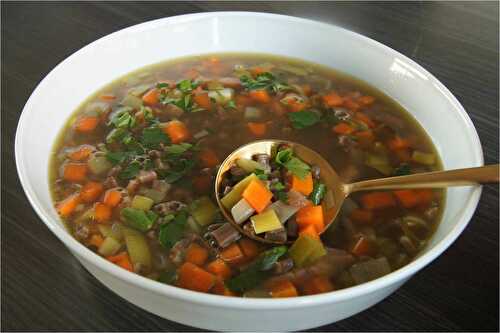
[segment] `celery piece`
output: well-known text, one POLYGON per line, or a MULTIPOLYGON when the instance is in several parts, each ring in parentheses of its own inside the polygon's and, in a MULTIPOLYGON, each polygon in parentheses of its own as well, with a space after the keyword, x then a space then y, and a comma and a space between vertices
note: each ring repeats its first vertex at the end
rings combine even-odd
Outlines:
POLYGON ((138 97, 131 94, 127 94, 123 99, 121 102, 122 105, 131 107, 134 109, 138 109, 143 105, 142 100, 142 99, 138 97))
POLYGON ((255 233, 258 234, 269 231, 276 230, 282 228, 282 225, 275 211, 271 209, 269 209, 257 215, 251 217, 251 220, 255 233))
POLYGON ((134 266, 137 264, 143 265, 147 268, 151 268, 151 253, 145 236, 141 233, 133 229, 127 227, 123 227, 123 232, 128 253, 131 261, 134 266))
POLYGON ((256 161, 249 159, 244 158, 240 158, 236 160, 236 165, 244 170, 249 173, 253 172, 257 169, 264 170, 264 166, 260 163, 256 161))
POLYGON ((110 225, 102 224, 98 224, 97 226, 99 231, 103 237, 108 237, 112 235, 112 233, 111 229, 112 229, 110 225))
POLYGON ((293 259, 294 263, 297 267, 300 267, 311 264, 326 253, 326 252, 320 239, 316 239, 306 235, 301 235, 297 239, 289 250, 289 256, 293 259))
POLYGON ((139 195, 135 195, 131 203, 131 207, 135 209, 139 209, 145 211, 146 211, 150 210, 154 203, 154 202, 155 201, 150 198, 143 196, 139 195))
POLYGON ((231 100, 232 100, 234 94, 234 90, 231 88, 223 88, 225 89, 213 90, 208 92, 208 95, 210 99, 215 100, 216 103, 224 105, 225 104, 231 100))
POLYGON ((120 248, 121 248, 122 244, 114 238, 110 236, 105 238, 103 242, 100 246, 97 252, 103 256, 108 256, 116 254, 120 248))
POLYGON ((142 210, 128 207, 121 210, 121 214, 125 221, 128 226, 141 231, 144 232, 148 231, 152 226, 156 219, 156 215, 152 212, 148 210, 147 214, 142 210))
POLYGON ((204 226, 210 224, 214 221, 217 211, 217 207, 213 203, 208 197, 204 196, 193 202, 190 206, 190 213, 199 225, 204 226))
POLYGON ((279 200, 270 205, 266 210, 274 210, 279 219, 281 224, 283 224, 298 211, 298 208, 290 205, 285 204, 285 203, 279 200))
POLYGON ((248 176, 235 185, 232 190, 221 199, 221 204, 228 209, 232 208, 241 198, 242 193, 251 181, 259 178, 253 173, 248 176))
POLYGON ((434 154, 430 153, 426 153, 419 151, 415 150, 412 155, 412 160, 418 163, 426 165, 434 165, 436 161, 436 158, 434 154))
POLYGON ((201 228, 200 226, 192 216, 191 216, 187 218, 186 224, 187 228, 192 232, 196 234, 200 234, 201 232, 201 228))
POLYGON ((90 157, 87 163, 88 167, 93 174, 97 175, 101 175, 108 171, 112 168, 112 165, 105 156, 96 155, 92 155, 94 156, 90 157))
POLYGON ((375 169, 381 173, 385 175, 389 175, 392 174, 393 170, 389 163, 388 159, 385 155, 375 154, 366 153, 364 163, 368 166, 375 169))
POLYGON ((232 216, 236 223, 241 224, 253 215, 255 211, 243 197, 237 204, 232 207, 231 212, 232 216))

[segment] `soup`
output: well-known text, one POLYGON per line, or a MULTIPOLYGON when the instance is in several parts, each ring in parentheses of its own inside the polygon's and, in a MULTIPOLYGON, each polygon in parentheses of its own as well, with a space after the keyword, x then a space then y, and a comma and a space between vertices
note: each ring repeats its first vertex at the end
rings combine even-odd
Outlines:
POLYGON ((50 179, 55 207, 71 234, 92 251, 124 269, 164 283, 196 291, 229 296, 258 297, 289 297, 322 293, 357 285, 390 273, 414 259, 429 240, 439 221, 443 203, 443 191, 426 189, 356 193, 347 199, 332 226, 318 237, 324 224, 321 206, 325 199, 315 166, 294 161, 293 153, 282 147, 276 156, 259 156, 232 167, 224 182, 226 194, 233 193, 231 209, 243 199, 259 214, 285 207, 293 207, 295 212, 283 220, 278 213, 271 220, 255 224, 255 213, 238 216, 248 231, 293 242, 289 245, 260 244, 236 231, 223 217, 215 203, 213 182, 221 161, 237 147, 257 139, 270 138, 287 140, 308 146, 322 155, 346 182, 441 169, 439 157, 423 129, 395 102, 367 84, 322 66, 281 57, 251 54, 218 54, 176 60, 148 67, 128 75, 102 88, 81 105, 68 122, 54 147, 50 179))

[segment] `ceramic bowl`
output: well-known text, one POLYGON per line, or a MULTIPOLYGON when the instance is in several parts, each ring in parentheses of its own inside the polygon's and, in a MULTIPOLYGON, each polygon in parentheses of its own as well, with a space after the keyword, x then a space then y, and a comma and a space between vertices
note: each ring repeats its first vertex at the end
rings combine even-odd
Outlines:
POLYGON ((368 82, 393 98, 406 108, 425 129, 432 139, 447 169, 478 166, 483 164, 482 150, 475 128, 461 105, 445 86, 422 67, 398 52, 371 39, 335 26, 299 18, 269 14, 246 12, 215 12, 178 16, 156 20, 130 27, 104 37, 80 49, 58 65, 40 82, 24 107, 17 130, 15 144, 15 156, 20 180, 29 200, 43 222, 67 247, 89 272, 118 295, 146 310, 165 318, 185 324, 206 329, 223 330, 301 330, 334 322, 360 312, 387 297, 417 272, 441 254, 463 231, 475 210, 481 191, 480 187, 451 188, 447 191, 446 206, 442 222, 424 252, 410 264, 379 279, 354 287, 325 294, 285 299, 253 299, 226 297, 200 293, 165 285, 126 271, 98 256, 78 242, 65 230, 53 206, 49 192, 48 169, 52 146, 60 130, 72 112, 91 94, 114 79, 146 65, 181 56, 218 52, 254 52, 276 54, 303 59, 335 68, 368 82))

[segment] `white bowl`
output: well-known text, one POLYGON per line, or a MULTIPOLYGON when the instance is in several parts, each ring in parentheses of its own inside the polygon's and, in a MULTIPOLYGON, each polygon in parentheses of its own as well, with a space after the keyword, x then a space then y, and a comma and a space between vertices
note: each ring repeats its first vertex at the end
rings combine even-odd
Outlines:
POLYGON ((70 114, 91 94, 110 81, 142 66, 185 55, 232 51, 272 53, 300 58, 329 66, 363 79, 397 100, 420 122, 432 138, 441 156, 446 169, 479 166, 483 164, 481 145, 472 122, 456 98, 433 76, 413 61, 390 48, 368 38, 335 26, 293 17, 249 12, 215 12, 172 17, 144 23, 113 33, 90 44, 70 56, 50 72, 37 87, 25 105, 16 133, 15 152, 18 172, 27 197, 42 220, 96 278, 119 295, 142 308, 165 318, 196 327, 219 330, 299 330, 326 324, 348 317, 373 305, 392 293, 413 275, 441 254, 462 232, 474 212, 481 193, 481 187, 453 188, 448 190, 443 220, 426 250, 412 263, 379 279, 351 288, 319 295, 285 299, 250 299, 226 297, 194 292, 162 284, 126 271, 96 255, 78 242, 65 230, 53 206, 49 192, 48 175, 49 158, 54 140, 70 114))

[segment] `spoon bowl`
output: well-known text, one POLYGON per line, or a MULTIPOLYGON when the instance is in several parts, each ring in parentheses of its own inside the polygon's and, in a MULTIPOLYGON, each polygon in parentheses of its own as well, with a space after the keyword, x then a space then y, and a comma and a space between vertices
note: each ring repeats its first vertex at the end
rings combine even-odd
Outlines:
POLYGON ((362 181, 350 184, 344 183, 329 163, 319 154, 313 150, 301 144, 285 140, 268 139, 251 142, 234 150, 222 163, 215 178, 215 194, 217 203, 224 217, 241 233, 259 242, 271 244, 280 244, 291 243, 292 241, 283 242, 266 239, 257 235, 246 232, 233 218, 231 214, 222 203, 221 183, 225 175, 239 158, 251 159, 254 155, 264 153, 270 155, 281 145, 285 145, 291 148, 296 156, 309 165, 316 165, 321 169, 320 178, 327 188, 322 204, 325 226, 320 234, 326 231, 334 221, 339 212, 346 197, 353 192, 371 190, 381 190, 415 188, 440 188, 452 186, 461 186, 476 185, 484 183, 499 182, 499 164, 473 168, 421 173, 412 175, 391 177, 362 181))

